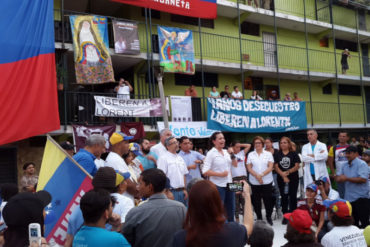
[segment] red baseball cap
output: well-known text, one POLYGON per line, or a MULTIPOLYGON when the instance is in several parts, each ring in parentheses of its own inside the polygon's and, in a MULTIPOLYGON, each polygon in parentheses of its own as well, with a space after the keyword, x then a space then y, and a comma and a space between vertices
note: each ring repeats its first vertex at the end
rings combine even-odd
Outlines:
POLYGON ((341 200, 336 200, 332 201, 328 200, 324 200, 324 205, 328 208, 336 215, 341 218, 348 218, 352 217, 352 207, 349 201, 341 200))
POLYGON ((312 219, 307 210, 295 209, 292 213, 288 213, 284 214, 284 218, 286 218, 289 222, 292 227, 296 230, 301 233, 310 234, 311 232, 312 219))

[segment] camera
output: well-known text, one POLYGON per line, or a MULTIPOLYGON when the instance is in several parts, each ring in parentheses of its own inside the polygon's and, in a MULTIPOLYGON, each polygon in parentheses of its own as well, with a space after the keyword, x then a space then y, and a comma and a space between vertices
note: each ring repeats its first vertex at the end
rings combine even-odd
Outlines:
POLYGON ((231 153, 230 156, 230 157, 233 161, 236 157, 234 153, 231 153))
POLYGON ((317 186, 323 185, 323 182, 320 180, 316 180, 315 183, 317 186))
POLYGON ((241 183, 227 183, 227 187, 229 191, 236 192, 242 192, 243 190, 243 184, 241 183))

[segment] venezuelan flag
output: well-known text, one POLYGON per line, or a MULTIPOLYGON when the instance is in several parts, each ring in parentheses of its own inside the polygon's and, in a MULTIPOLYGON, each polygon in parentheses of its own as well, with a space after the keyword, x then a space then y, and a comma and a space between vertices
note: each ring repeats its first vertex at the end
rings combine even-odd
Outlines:
POLYGON ((0 126, 0 145, 59 129, 60 125, 58 109, 56 76, 54 31, 53 0, 0 0, 1 11, 0 20, 0 114, 1 123, 0 126))
POLYGON ((79 205, 80 199, 84 193, 92 189, 92 180, 90 175, 70 156, 48 135, 41 166, 37 188, 37 190, 47 190, 52 196, 52 201, 46 210, 48 214, 45 219, 45 237, 50 242, 54 242, 60 245, 64 245, 68 223, 68 219, 71 213, 76 206, 79 205))

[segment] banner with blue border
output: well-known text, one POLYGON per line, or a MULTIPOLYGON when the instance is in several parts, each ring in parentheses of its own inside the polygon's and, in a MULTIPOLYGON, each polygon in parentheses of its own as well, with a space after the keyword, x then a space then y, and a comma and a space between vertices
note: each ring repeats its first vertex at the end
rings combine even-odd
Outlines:
POLYGON ((207 127, 208 129, 233 132, 242 132, 249 133, 254 132, 261 133, 282 132, 302 130, 307 128, 306 109, 305 102, 291 101, 267 101, 245 100, 213 98, 208 98, 207 101, 207 127))

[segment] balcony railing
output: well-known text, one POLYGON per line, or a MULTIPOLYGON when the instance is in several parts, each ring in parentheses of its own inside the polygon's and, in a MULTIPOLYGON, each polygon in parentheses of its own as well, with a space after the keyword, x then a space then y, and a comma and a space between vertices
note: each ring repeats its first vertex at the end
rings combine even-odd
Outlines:
MULTIPOLYGON (((310 71, 329 73, 336 73, 334 54, 332 48, 310 49, 303 47, 299 47, 280 44, 277 45, 278 54, 276 53, 274 44, 268 44, 261 41, 242 38, 241 43, 241 52, 240 49, 240 41, 236 32, 235 36, 230 36, 203 32, 193 31, 194 41, 194 50, 196 58, 203 56, 203 59, 219 61, 225 62, 240 63, 240 59, 244 63, 260 66, 276 67, 276 55, 278 55, 278 64, 281 68, 308 71, 307 60, 307 52, 309 57, 309 67, 310 71), (200 47, 199 39, 200 35, 202 39, 202 47, 200 47)), ((346 74, 359 76, 361 71, 363 71, 363 76, 369 76, 370 64, 362 62, 369 59, 362 57, 358 58, 358 53, 353 53, 351 58, 348 59, 349 69, 346 74)), ((68 16, 64 16, 64 31, 63 33, 61 21, 55 21, 55 39, 58 43, 63 40, 67 43, 72 43, 72 35, 68 16)), ((151 52, 151 41, 156 39, 155 36, 152 39, 147 32, 144 23, 138 22, 141 52, 151 52)), ((337 51, 337 68, 338 74, 341 74, 341 51, 337 51)), ((111 22, 109 18, 109 22, 110 47, 113 48, 114 44, 111 22)), ((156 25, 153 25, 153 34, 156 35, 156 25)))
MULTIPOLYGON (((140 121, 155 128, 157 121, 162 121, 162 118, 120 118, 98 117, 95 116, 95 105, 94 96, 97 95, 111 97, 116 97, 116 93, 85 92, 63 91, 59 91, 59 108, 61 123, 62 125, 81 124, 91 124, 95 125, 104 124, 118 124, 122 122, 140 121)), ((360 125, 365 123, 370 123, 370 105, 342 103, 341 104, 328 102, 312 102, 312 110, 313 122, 311 118, 311 104, 306 101, 306 112, 308 124, 311 124, 312 121, 314 125, 325 124, 330 124, 339 125, 340 121, 343 124, 356 124, 360 125)), ((206 121, 206 114, 202 114, 201 105, 207 98, 198 98, 196 107, 192 106, 193 112, 193 117, 197 116, 193 121, 206 121)), ((139 98, 147 98, 145 94, 139 98)), ((136 94, 131 96, 138 98, 136 94)))

